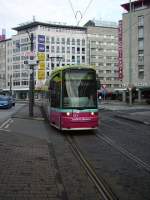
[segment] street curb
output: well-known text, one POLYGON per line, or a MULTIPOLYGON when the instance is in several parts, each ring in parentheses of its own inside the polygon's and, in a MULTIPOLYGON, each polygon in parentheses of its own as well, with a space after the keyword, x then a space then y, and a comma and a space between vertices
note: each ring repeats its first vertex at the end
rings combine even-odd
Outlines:
POLYGON ((150 126, 150 123, 148 122, 135 119, 124 116, 118 115, 113 115, 117 118, 119 118, 124 119, 129 121, 133 121, 134 122, 139 123, 150 126))
POLYGON ((98 107, 98 110, 104 110, 106 108, 102 107, 98 107))

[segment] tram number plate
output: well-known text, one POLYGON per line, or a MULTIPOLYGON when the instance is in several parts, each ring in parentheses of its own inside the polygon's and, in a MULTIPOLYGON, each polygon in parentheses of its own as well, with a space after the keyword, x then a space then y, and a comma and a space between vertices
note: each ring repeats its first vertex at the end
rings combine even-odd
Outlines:
POLYGON ((79 117, 79 113, 73 113, 73 117, 75 118, 79 117))

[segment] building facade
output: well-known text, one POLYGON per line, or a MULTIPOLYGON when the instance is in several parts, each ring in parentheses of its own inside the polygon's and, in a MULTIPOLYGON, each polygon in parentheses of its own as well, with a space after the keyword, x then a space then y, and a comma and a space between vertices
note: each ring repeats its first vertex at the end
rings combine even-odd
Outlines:
POLYGON ((114 92, 115 87, 116 88, 120 88, 122 85, 122 81, 119 79, 118 74, 118 26, 116 23, 112 22, 99 21, 93 20, 89 20, 85 25, 87 28, 87 45, 88 43, 87 50, 87 61, 88 63, 96 66, 97 75, 99 80, 100 80, 102 88, 100 89, 106 89, 106 91, 110 92, 114 92))
POLYGON ((139 1, 135 1, 121 5, 126 11, 127 12, 123 14, 122 22, 123 30, 123 36, 122 34, 123 42, 123 75, 124 73, 123 80, 123 84, 125 88, 131 88, 136 87, 139 92, 139 100, 141 97, 141 91, 150 90, 150 36, 150 24, 149 26, 150 18, 150 2, 147 0, 137 0, 139 1))
POLYGON ((28 98, 29 85, 30 69, 30 65, 33 63, 34 66, 35 88, 39 89, 44 83, 47 78, 53 69, 60 66, 78 64, 86 64, 86 27, 81 27, 69 26, 57 24, 50 24, 38 22, 32 21, 34 22, 26 23, 12 29, 17 31, 16 35, 12 36, 11 40, 3 42, 4 47, 2 55, 4 63, 0 65, 2 65, 5 70, 5 75, 6 85, 2 87, 7 91, 11 90, 19 98, 28 98), (31 53, 31 34, 33 34, 33 50, 31 53), (35 62, 38 61, 38 64, 35 62))
MULTIPOLYGON (((30 69, 31 63, 34 67, 34 72, 35 88, 40 89, 47 79, 54 68, 65 65, 86 64, 95 65, 97 76, 100 81, 102 88, 98 88, 105 92, 113 92, 117 88, 121 88, 122 84, 122 76, 119 80, 118 69, 118 27, 117 23, 91 20, 86 23, 84 27, 61 25, 62 24, 43 23, 34 21, 32 22, 22 24, 12 29, 17 31, 17 35, 13 35, 11 39, 3 41, 1 47, 2 51, 1 56, 3 57, 0 61, 1 66, 5 69, 5 74, 3 74, 3 81, 5 78, 5 86, 3 82, 2 88, 6 91, 8 91, 16 95, 17 98, 25 99, 28 98, 30 75, 31 71, 30 69), (33 50, 31 53, 31 45, 33 39, 33 44, 32 46, 33 50)), ((4 71, 1 68, 0 71, 4 71)))

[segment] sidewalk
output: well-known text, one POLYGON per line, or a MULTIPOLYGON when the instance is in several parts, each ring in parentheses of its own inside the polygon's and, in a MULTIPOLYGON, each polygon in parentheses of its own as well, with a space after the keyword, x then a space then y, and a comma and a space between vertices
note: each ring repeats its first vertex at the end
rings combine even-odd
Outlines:
POLYGON ((117 101, 104 101, 106 102, 101 102, 101 104, 99 104, 99 110, 103 110, 101 109, 107 110, 116 111, 114 115, 116 117, 124 119, 129 120, 140 123, 148 125, 150 125, 150 105, 142 104, 134 104, 130 106, 130 105, 123 102, 117 101))
POLYGON ((53 152, 53 147, 47 133, 48 131, 46 128, 45 123, 42 116, 40 108, 37 106, 34 107, 34 117, 32 118, 28 116, 28 106, 26 105, 11 118, 13 122, 7 130, 0 130, 0 190, 0 199, 3 200, 58 200, 63 199, 65 192, 62 184, 60 180, 58 180, 58 175, 55 162, 55 157, 52 152, 53 152))
POLYGON ((115 114, 115 118, 116 117, 124 119, 129 120, 139 123, 141 123, 147 125, 149 125, 150 127, 150 111, 136 111, 132 113, 121 113, 115 114))

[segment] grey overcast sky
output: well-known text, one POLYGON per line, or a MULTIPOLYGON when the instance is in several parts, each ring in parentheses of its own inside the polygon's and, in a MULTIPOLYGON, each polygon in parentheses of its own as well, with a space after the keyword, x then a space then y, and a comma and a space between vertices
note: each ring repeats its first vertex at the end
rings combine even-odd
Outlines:
POLYGON ((22 23, 32 21, 34 15, 36 20, 36 21, 47 22, 63 22, 69 25, 77 25, 77 21, 81 19, 81 12, 83 17, 80 23, 81 26, 91 19, 103 20, 116 22, 122 18, 122 13, 125 12, 121 7, 121 4, 129 2, 129 0, 24 0, 26 1, 20 0, 0 0, 0 35, 1 33, 1 29, 5 27, 7 38, 16 33, 10 29, 17 26, 22 23), (72 9, 73 8, 75 13, 77 13, 77 20, 75 18, 72 9), (88 6, 86 13, 84 12, 88 6), (70 7, 72 3, 72 8, 70 7))

